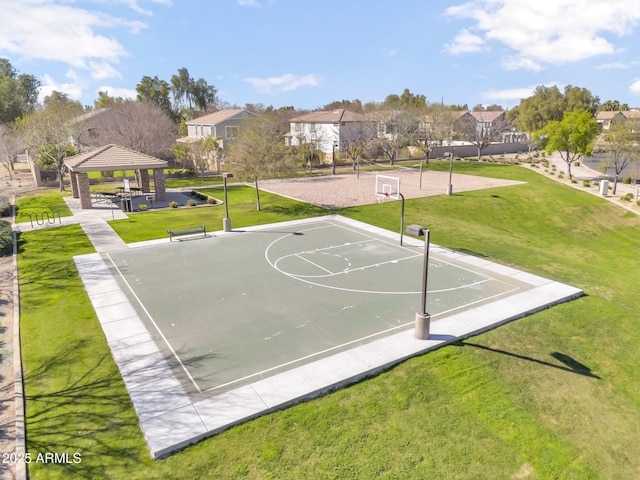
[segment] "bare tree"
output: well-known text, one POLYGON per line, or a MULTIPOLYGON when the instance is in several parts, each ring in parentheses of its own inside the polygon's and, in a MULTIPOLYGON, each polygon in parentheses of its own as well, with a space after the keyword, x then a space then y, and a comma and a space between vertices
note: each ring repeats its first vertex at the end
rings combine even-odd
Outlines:
POLYGON ((242 121, 239 135, 230 146, 226 155, 230 168, 239 179, 254 184, 256 193, 256 209, 261 210, 259 179, 273 178, 285 171, 290 171, 293 167, 292 157, 284 143, 281 135, 277 133, 272 123, 260 118, 253 118, 242 121))
POLYGON ((455 113, 448 107, 443 104, 440 103, 429 106, 427 112, 420 120, 415 143, 413 145, 425 154, 425 162, 428 163, 430 155, 434 148, 442 145, 444 141, 452 139, 453 124, 455 117, 455 113))
POLYGON ((164 159, 168 158, 175 141, 176 126, 164 109, 151 102, 126 101, 115 105, 90 118, 93 136, 91 143, 95 146, 115 144, 142 153, 164 159))
POLYGON ((604 131, 601 137, 601 141, 597 146, 598 150, 608 155, 610 162, 614 169, 614 178, 613 193, 615 196, 620 173, 638 156, 637 146, 638 134, 625 122, 614 122, 609 129, 604 131))
POLYGON ((86 122, 86 116, 82 115, 75 103, 53 102, 46 108, 37 110, 19 120, 18 127, 23 138, 32 155, 40 165, 54 168, 60 182, 59 189, 64 192, 64 176, 67 170, 64 162, 67 157, 81 152, 85 143, 84 139, 88 133, 88 128, 86 122))
POLYGON ((20 139, 20 135, 14 127, 9 125, 0 125, 0 163, 5 169, 6 167, 10 179, 12 179, 13 165, 16 162, 18 154, 25 148, 20 139))
POLYGON ((477 149, 477 154, 478 162, 481 158, 482 151, 492 143, 501 140, 503 132, 508 128, 509 124, 504 115, 487 121, 483 117, 483 112, 478 112, 477 118, 470 115, 466 115, 459 120, 456 133, 460 135, 461 139, 474 145, 477 149))
POLYGON ((372 114, 371 118, 377 123, 378 127, 377 144, 387 157, 391 166, 398 157, 401 149, 410 144, 412 138, 416 135, 418 128, 418 121, 410 112, 404 109, 380 109, 372 114))

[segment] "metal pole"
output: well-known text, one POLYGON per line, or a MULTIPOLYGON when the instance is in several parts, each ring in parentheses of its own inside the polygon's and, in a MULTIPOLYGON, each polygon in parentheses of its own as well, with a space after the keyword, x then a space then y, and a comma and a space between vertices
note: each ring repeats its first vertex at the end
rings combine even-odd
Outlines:
POLYGON ((453 153, 451 152, 447 152, 448 157, 449 155, 450 160, 449 181, 447 188, 446 194, 451 196, 452 192, 452 180, 453 160, 453 153))
POLYGON ((423 166, 423 162, 421 162, 420 165, 420 169, 419 186, 419 190, 422 190, 422 180, 423 166))
POLYGON ((430 230, 424 230, 425 238, 424 257, 422 289, 421 310, 415 315, 415 336, 419 339, 428 339, 430 328, 430 315, 427 311, 427 296, 428 274, 429 251, 430 239, 430 230))
POLYGON ((403 243, 404 225, 405 200, 405 199, 402 193, 398 192, 398 194, 401 198, 402 203, 401 204, 401 213, 400 234, 400 244, 402 247, 403 243))
POLYGON ((231 221, 229 217, 228 203, 227 190, 227 178, 233 175, 229 173, 223 173, 223 185, 224 197, 225 213, 225 217, 223 220, 223 229, 225 232, 229 232, 232 230, 231 225, 231 221))

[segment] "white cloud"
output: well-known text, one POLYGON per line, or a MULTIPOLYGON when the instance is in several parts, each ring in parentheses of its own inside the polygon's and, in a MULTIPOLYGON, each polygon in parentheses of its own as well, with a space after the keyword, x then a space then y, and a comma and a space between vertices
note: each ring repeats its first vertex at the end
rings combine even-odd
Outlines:
POLYGON ((256 77, 245 78, 244 81, 251 84, 259 91, 267 93, 271 93, 275 90, 282 91, 291 91, 303 86, 317 86, 319 83, 317 76, 312 74, 303 76, 296 76, 292 74, 285 74, 279 77, 258 78, 256 77))
POLYGON ((636 78, 633 83, 629 86, 629 92, 635 95, 640 95, 640 78, 636 78))
POLYGON ((398 50, 397 49, 393 49, 385 48, 383 51, 385 56, 396 56, 398 52, 398 50))
POLYGON ((65 75, 73 81, 71 82, 57 82, 49 75, 44 75, 42 79, 42 84, 39 95, 39 100, 42 101, 45 97, 50 95, 54 90, 60 92, 67 94, 71 99, 81 99, 84 86, 82 82, 78 82, 78 78, 72 70, 65 75))
POLYGON ((482 51, 484 48, 484 40, 480 37, 471 33, 466 29, 462 29, 455 37, 452 43, 445 45, 445 49, 454 55, 482 51))
POLYGON ((120 97, 127 99, 135 100, 137 96, 137 92, 132 89, 120 88, 108 86, 102 86, 95 90, 95 96, 97 97, 99 92, 106 92, 109 96, 117 98, 120 97))
MULTIPOLYGON (((476 37, 487 45, 497 41, 514 51, 515 55, 502 62, 504 67, 534 69, 545 63, 558 64, 582 60, 599 55, 611 55, 618 50, 611 37, 627 35, 640 22, 640 3, 636 0, 609 0, 605 2, 578 0, 538 0, 534 2, 527 0, 472 0, 463 4, 447 8, 445 14, 452 17, 467 18, 475 21, 472 30, 478 35, 473 35, 465 28, 456 36, 450 50, 454 53, 465 52, 463 39, 476 37)), ((472 42, 468 51, 474 51, 472 42)))
MULTIPOLYGON (((483 97, 489 100, 520 100, 532 96, 539 85, 533 85, 524 87, 499 90, 491 90, 483 93, 483 97)), ((546 87, 551 87, 556 86, 559 88, 563 88, 556 82, 551 82, 544 85, 546 87)))
POLYGON ((259 1, 255 0, 237 0, 238 5, 241 6, 257 7, 261 7, 262 6, 259 1))

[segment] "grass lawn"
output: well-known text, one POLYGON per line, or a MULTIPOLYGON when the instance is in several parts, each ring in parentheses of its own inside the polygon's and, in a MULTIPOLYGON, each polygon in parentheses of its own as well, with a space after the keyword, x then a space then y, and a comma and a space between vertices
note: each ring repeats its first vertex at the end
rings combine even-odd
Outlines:
POLYGON ((16 223, 30 222, 30 214, 35 214, 42 220, 42 214, 46 212, 51 218, 52 212, 58 212, 61 216, 68 216, 73 215, 64 201, 62 197, 71 195, 67 192, 60 192, 54 189, 50 189, 41 192, 35 191, 26 196, 16 199, 16 223))
MULTIPOLYGON (((640 308, 640 218, 599 198, 571 188, 520 167, 456 162, 454 171, 527 181, 522 185, 406 201, 406 224, 417 223, 430 227, 433 242, 584 288, 585 297, 541 312, 473 338, 408 361, 376 377, 318 399, 242 424, 161 461, 151 461, 125 390, 71 259, 92 249, 78 226, 21 233, 19 257, 28 448, 33 456, 40 452, 80 452, 83 462, 69 465, 29 464, 31 478, 195 479, 200 478, 298 479, 429 478, 464 479, 636 479, 640 470, 640 361, 638 312, 640 308)), ((131 220, 110 222, 127 242, 163 236, 166 229, 204 223, 219 230, 225 210, 214 207, 132 215, 131 220)), ((322 214, 326 211, 263 193, 263 212, 255 211, 254 190, 236 186, 229 191, 230 214, 235 227, 322 214)), ((399 202, 389 202, 340 210, 344 215, 396 231, 399 223, 399 202)), ((448 168, 437 161, 428 168, 448 168)))

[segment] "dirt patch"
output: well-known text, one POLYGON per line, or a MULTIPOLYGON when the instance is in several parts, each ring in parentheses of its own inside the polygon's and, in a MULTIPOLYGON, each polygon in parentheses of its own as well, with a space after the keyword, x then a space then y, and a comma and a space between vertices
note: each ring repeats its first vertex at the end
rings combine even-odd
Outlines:
MULTIPOLYGON (((376 203, 378 199, 375 194, 376 186, 376 173, 367 173, 359 175, 339 175, 322 177, 263 181, 260 185, 261 189, 280 195, 330 209, 376 203)), ((405 199, 439 195, 445 194, 449 180, 449 174, 445 172, 424 171, 420 181, 420 171, 413 169, 405 169, 378 173, 387 176, 400 178, 400 191, 405 199)), ((453 193, 474 190, 520 184, 523 182, 457 174, 453 174, 451 181, 453 193)))

